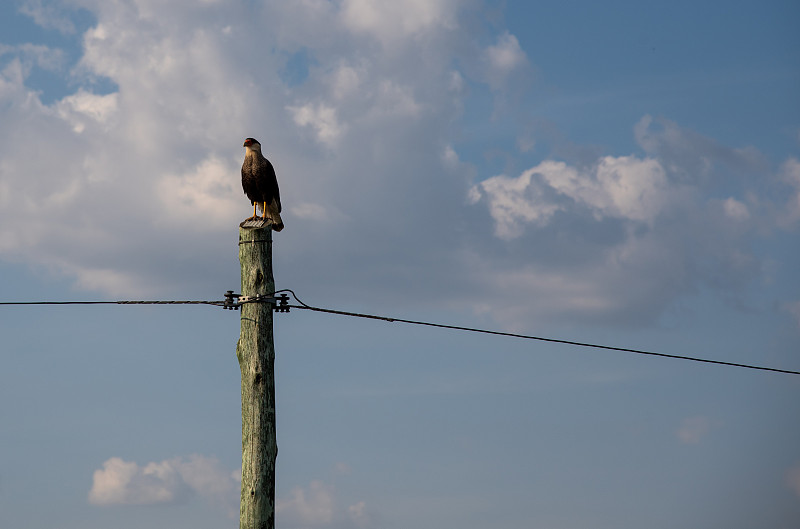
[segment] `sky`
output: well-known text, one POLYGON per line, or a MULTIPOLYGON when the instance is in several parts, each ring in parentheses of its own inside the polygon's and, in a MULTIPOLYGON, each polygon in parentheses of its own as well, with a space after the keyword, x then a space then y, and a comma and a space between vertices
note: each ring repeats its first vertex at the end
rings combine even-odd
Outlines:
MULTIPOLYGON (((794 1, 614 1, 300 0, 293 2, 245 0, 11 0, 0 3, 0 301, 137 300, 218 300, 239 286, 238 223, 252 213, 239 184, 244 138, 256 137, 278 172, 286 229, 273 237, 275 287, 292 289, 309 305, 800 371, 800 7, 794 1)), ((275 317, 278 455, 276 523, 280 529, 474 528, 613 529, 665 528, 795 529, 800 521, 800 376, 315 313, 295 309, 275 317)), ((235 354, 239 315, 213 306, 0 306, 0 528, 236 528, 241 460, 240 376, 235 354)))

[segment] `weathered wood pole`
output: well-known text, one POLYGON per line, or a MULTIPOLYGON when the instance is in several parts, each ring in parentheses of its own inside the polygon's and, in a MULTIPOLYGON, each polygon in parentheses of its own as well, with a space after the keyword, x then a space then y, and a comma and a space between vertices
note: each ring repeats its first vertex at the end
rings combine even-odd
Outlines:
MULTIPOLYGON (((265 302, 244 303, 241 307, 241 330, 236 352, 241 370, 242 438, 242 472, 240 514, 240 529, 274 529, 275 497, 275 465, 277 454, 275 403, 273 323, 273 305, 265 302)), ((239 255, 241 267, 241 296, 272 295, 274 291, 274 281, 272 269, 272 248, 271 225, 265 222, 266 228, 239 228, 239 255)))

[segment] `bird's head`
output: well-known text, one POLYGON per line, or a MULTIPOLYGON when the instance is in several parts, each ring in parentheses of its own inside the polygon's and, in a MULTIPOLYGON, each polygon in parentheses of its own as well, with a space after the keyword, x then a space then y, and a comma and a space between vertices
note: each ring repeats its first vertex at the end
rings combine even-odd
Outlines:
POLYGON ((248 138, 244 141, 243 145, 249 152, 249 150, 253 150, 259 152, 260 152, 261 148, 260 144, 256 139, 252 138, 248 138))

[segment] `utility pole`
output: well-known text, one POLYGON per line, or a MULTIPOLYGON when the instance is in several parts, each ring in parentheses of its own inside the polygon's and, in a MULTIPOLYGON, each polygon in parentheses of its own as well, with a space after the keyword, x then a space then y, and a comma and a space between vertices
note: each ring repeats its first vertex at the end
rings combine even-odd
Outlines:
MULTIPOLYGON (((241 370, 242 426, 242 470, 240 516, 240 529, 274 529, 275 505, 275 465, 277 454, 275 411, 273 316, 273 305, 271 301, 243 302, 241 308, 241 330, 236 352, 241 370)), ((257 219, 241 223, 239 233, 239 256, 241 267, 241 301, 255 299, 259 296, 274 297, 274 281, 272 269, 272 230, 270 222, 257 219)))

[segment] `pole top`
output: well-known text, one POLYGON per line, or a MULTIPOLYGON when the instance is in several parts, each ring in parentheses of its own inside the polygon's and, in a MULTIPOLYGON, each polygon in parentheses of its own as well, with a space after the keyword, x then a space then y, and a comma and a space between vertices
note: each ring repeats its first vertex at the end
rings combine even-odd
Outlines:
POLYGON ((240 223, 240 228, 251 229, 258 229, 272 227, 273 223, 270 219, 258 218, 250 218, 252 219, 247 219, 240 223))

